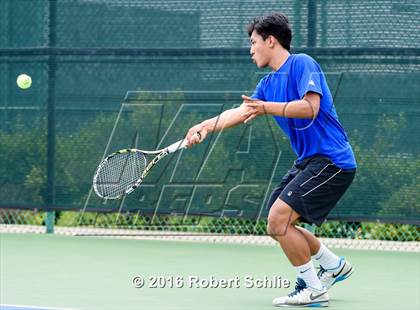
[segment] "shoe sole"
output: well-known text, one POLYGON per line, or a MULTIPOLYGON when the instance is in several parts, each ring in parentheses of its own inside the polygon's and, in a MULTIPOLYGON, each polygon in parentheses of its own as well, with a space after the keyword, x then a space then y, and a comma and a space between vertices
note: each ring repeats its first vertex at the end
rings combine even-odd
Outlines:
POLYGON ((321 307, 328 307, 329 305, 329 301, 321 301, 319 302, 310 303, 302 304, 286 304, 274 305, 277 307, 286 307, 293 308, 308 307, 312 307, 316 308, 321 307))

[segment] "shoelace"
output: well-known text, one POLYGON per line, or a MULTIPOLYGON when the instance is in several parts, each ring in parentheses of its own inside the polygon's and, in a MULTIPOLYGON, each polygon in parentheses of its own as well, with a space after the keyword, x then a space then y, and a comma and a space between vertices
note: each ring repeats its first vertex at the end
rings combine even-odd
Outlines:
POLYGON ((307 287, 305 282, 302 279, 298 278, 295 285, 295 290, 289 294, 288 295, 289 297, 293 297, 293 296, 298 294, 304 289, 307 287))
POLYGON ((319 279, 320 277, 320 280, 326 271, 327 270, 322 267, 322 266, 319 266, 319 270, 317 275, 319 279))

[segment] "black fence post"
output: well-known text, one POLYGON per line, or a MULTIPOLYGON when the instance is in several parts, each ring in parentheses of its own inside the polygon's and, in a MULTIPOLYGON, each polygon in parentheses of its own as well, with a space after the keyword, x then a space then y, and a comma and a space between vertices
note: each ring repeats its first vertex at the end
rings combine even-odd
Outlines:
MULTIPOLYGON (((55 122, 55 84, 56 62, 55 55, 50 54, 48 64, 48 72, 47 85, 48 89, 47 94, 47 158, 47 178, 46 201, 46 205, 51 208, 55 203, 55 122)), ((49 32, 48 37, 48 47, 51 48, 55 47, 56 43, 56 1, 49 1, 49 11, 48 28, 49 32)), ((48 211, 46 215, 46 233, 54 233, 55 211, 48 211)))

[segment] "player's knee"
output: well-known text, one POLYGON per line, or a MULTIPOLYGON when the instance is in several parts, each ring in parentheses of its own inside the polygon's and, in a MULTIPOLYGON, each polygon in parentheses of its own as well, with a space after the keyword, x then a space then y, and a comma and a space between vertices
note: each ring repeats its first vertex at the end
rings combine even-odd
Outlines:
POLYGON ((268 216, 267 229, 268 235, 273 236, 280 237, 285 235, 290 225, 293 225, 293 223, 296 219, 298 215, 291 208, 291 207, 281 200, 279 199, 273 203, 268 216))
POLYGON ((279 237, 284 236, 287 231, 287 229, 290 224, 289 220, 288 222, 288 217, 280 213, 270 213, 268 219, 267 227, 267 231, 270 236, 274 236, 279 237))

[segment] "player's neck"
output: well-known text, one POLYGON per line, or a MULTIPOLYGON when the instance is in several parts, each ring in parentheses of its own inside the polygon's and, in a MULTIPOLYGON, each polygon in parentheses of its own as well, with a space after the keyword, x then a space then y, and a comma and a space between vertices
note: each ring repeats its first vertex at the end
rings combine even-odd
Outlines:
POLYGON ((275 71, 279 70, 281 66, 285 63, 290 55, 289 51, 288 51, 285 49, 281 49, 277 51, 276 50, 275 54, 269 64, 269 67, 275 71))

